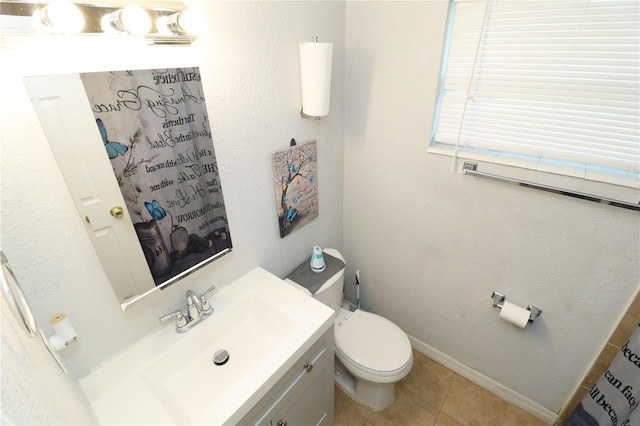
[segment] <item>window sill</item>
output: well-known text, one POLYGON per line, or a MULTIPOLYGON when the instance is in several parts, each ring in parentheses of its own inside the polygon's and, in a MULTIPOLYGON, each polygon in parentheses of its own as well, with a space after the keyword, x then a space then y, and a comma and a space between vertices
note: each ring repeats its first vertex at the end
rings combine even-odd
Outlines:
MULTIPOLYGON (((579 192, 599 197, 613 199, 636 204, 640 203, 640 174, 556 160, 540 159, 534 157, 473 148, 459 147, 456 157, 461 159, 482 162, 481 168, 483 172, 504 176, 510 178, 561 188, 565 190, 579 192)), ((435 143, 428 148, 429 153, 453 157, 455 150, 454 146, 435 143)), ((455 170, 462 170, 462 162, 457 162, 455 170)))

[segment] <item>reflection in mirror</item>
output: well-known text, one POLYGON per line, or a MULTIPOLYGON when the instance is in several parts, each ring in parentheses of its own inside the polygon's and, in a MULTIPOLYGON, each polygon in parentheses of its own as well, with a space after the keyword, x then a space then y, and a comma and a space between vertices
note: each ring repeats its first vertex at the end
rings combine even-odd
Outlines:
POLYGON ((231 250, 232 245, 206 107, 198 67, 84 73, 70 77, 67 85, 59 85, 55 107, 51 107, 51 93, 47 94, 52 82, 62 83, 63 75, 26 79, 27 86, 57 160, 109 278, 123 308, 158 289, 164 288, 231 250), (58 113, 71 119, 65 127, 73 129, 65 132, 53 117, 58 113), (80 96, 87 111, 69 112, 69 108, 80 96), (76 181, 82 177, 68 168, 87 168, 88 183, 76 181))
POLYGON ((165 284, 231 247, 227 221, 205 103, 198 68, 86 73, 81 76, 107 156, 110 162, 156 287, 165 284))

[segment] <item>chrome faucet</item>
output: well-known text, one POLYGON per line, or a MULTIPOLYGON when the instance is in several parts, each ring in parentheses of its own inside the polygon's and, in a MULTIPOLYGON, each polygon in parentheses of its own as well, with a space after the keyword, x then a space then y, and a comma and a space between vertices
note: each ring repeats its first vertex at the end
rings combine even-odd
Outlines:
POLYGON ((190 322, 196 320, 200 319, 200 318, 203 313, 203 308, 202 303, 199 297, 191 290, 187 290, 185 295, 186 295, 187 306, 188 316, 190 322))
POLYGON ((215 291, 215 286, 213 286, 199 296, 191 290, 187 290, 185 294, 187 303, 187 315, 185 316, 180 309, 174 312, 160 317, 160 322, 164 322, 171 319, 176 319, 176 332, 181 333, 186 332, 203 320, 209 317, 214 312, 213 307, 209 304, 207 300, 215 291))

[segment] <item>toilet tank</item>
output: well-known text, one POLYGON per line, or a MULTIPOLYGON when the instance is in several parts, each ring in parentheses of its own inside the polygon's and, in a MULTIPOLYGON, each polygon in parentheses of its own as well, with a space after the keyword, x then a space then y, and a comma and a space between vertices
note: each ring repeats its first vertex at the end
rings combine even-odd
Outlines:
MULTIPOLYGON (((327 280, 318 290, 313 297, 335 310, 337 313, 342 306, 343 298, 344 278, 345 272, 345 268, 342 269, 327 280)), ((327 248, 323 250, 323 252, 341 260, 346 263, 344 258, 340 252, 334 249, 327 248)))

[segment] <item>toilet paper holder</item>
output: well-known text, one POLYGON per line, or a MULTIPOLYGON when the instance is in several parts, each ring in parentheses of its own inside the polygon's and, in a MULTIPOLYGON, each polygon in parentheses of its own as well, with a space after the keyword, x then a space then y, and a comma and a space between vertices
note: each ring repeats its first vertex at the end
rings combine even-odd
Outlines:
MULTIPOLYGON (((503 305, 505 301, 506 297, 505 295, 497 291, 493 291, 492 296, 493 302, 493 306, 502 309, 503 305)), ((529 320, 528 318, 528 323, 533 323, 538 316, 542 313, 542 310, 534 305, 530 304, 525 308, 530 312, 529 320)))

